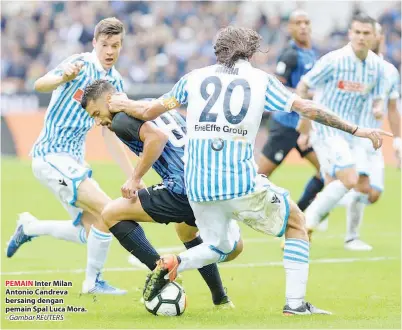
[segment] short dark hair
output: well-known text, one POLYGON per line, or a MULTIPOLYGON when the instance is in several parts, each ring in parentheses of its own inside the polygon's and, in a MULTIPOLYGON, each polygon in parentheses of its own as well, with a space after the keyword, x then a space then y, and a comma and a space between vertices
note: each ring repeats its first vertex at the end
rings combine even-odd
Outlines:
POLYGON ((97 40, 100 35, 104 35, 109 36, 121 34, 121 39, 123 40, 124 39, 125 31, 123 23, 118 19, 114 17, 110 17, 102 20, 96 25, 94 35, 95 39, 97 40))
POLYGON ((256 31, 248 28, 229 26, 218 31, 214 48, 218 63, 228 67, 233 67, 237 60, 242 59, 248 59, 259 50, 261 37, 256 31))
POLYGON ((350 26, 354 23, 352 22, 369 23, 373 26, 374 30, 375 28, 376 20, 371 17, 368 15, 364 13, 359 13, 353 16, 351 21, 350 26))
POLYGON ((89 101, 94 101, 98 99, 102 94, 108 91, 112 92, 116 91, 115 87, 109 82, 107 80, 99 79, 94 81, 85 88, 84 93, 81 100, 81 104, 82 108, 86 109, 88 105, 89 101))

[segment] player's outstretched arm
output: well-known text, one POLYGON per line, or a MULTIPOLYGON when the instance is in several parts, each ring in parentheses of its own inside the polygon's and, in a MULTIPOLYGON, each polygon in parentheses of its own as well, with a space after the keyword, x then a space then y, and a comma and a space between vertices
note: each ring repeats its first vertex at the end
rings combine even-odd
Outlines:
POLYGON ((388 119, 391 130, 394 136, 393 147, 395 151, 395 155, 398 161, 398 166, 400 169, 402 162, 402 150, 401 127, 401 116, 398 110, 398 99, 389 99, 388 104, 388 119))
POLYGON ((292 105, 292 109, 300 114, 305 117, 327 126, 333 127, 353 135, 364 138, 369 138, 372 142, 375 149, 381 148, 383 136, 392 136, 392 134, 379 129, 360 128, 356 125, 346 121, 342 119, 336 115, 328 109, 321 105, 317 103, 310 100, 300 99, 302 98, 296 98, 292 105))
POLYGON ((52 71, 49 72, 35 81, 34 86, 35 91, 43 93, 51 92, 61 85, 70 81, 76 78, 85 64, 82 62, 76 62, 74 63, 67 63, 63 65, 63 70, 60 75, 56 74, 52 71))

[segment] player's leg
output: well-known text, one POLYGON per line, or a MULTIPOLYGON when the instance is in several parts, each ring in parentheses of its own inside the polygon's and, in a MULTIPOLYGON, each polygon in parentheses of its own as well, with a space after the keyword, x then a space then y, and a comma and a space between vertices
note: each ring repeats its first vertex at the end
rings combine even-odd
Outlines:
POLYGON ((262 150, 257 162, 258 169, 258 173, 265 175, 269 177, 276 169, 282 162, 291 150, 296 146, 297 138, 297 132, 293 129, 282 125, 276 121, 271 119, 269 123, 270 126, 268 139, 262 150))
POLYGON ((147 238, 143 229, 138 222, 154 222, 152 218, 145 212, 141 204, 140 198, 131 199, 119 198, 107 204, 102 213, 102 215, 104 222, 110 231, 124 248, 144 264, 151 270, 155 269, 156 262, 160 257, 159 255, 147 238))
POLYGON ((150 279, 146 284, 144 292, 144 300, 152 299, 166 283, 166 274, 172 282, 176 277, 177 273, 193 269, 198 269, 210 264, 225 261, 232 253, 238 255, 242 246, 238 245, 240 238, 240 230, 236 221, 231 219, 232 213, 228 201, 217 201, 213 202, 204 202, 200 203, 194 202, 190 202, 196 221, 203 243, 189 249, 181 253, 177 256, 173 255, 162 256, 150 279))
POLYGON ((329 174, 336 179, 325 186, 321 192, 305 211, 307 226, 308 230, 313 230, 337 204, 346 193, 356 185, 358 181, 358 176, 356 171, 353 157, 348 143, 340 136, 333 137, 318 141, 314 144, 314 148, 317 154, 323 172, 329 174))
POLYGON ((90 178, 92 171, 88 168, 79 163, 73 158, 68 155, 62 154, 50 154, 40 158, 33 159, 32 167, 34 175, 55 194, 69 212, 75 224, 79 222, 84 214, 87 214, 84 218, 85 223, 89 217, 93 223, 87 237, 87 270, 85 280, 83 286, 83 293, 92 292, 112 294, 124 294, 125 290, 119 290, 112 287, 100 279, 100 274, 105 262, 112 238, 101 218, 101 213, 102 209, 110 199, 100 188, 96 182, 90 178), (93 213, 93 217, 88 214, 93 213))
POLYGON ((299 146, 295 146, 301 156, 310 162, 314 166, 316 170, 316 174, 312 177, 310 179, 307 183, 302 194, 302 195, 297 203, 298 207, 303 211, 308 207, 322 189, 324 186, 324 181, 321 176, 320 167, 317 155, 311 147, 305 150, 301 150, 299 146))
MULTIPOLYGON (((198 269, 199 272, 208 286, 211 292, 212 296, 213 303, 218 306, 222 306, 226 305, 233 308, 234 306, 226 294, 225 290, 222 284, 222 282, 217 265, 215 264, 210 264, 198 269)), ((183 243, 186 249, 190 249, 203 243, 203 241, 198 234, 198 228, 194 226, 191 226, 183 222, 181 223, 176 223, 175 226, 176 231, 179 238, 183 243)))

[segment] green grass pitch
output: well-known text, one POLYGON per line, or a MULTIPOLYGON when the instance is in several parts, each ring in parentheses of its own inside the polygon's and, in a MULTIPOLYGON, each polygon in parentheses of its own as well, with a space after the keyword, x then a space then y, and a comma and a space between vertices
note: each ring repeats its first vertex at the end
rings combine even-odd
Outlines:
MULTIPOLYGON (((284 303, 285 276, 281 266, 282 256, 278 240, 255 232, 242 225, 245 250, 239 258, 227 264, 221 264, 220 269, 224 284, 237 309, 229 311, 215 311, 207 288, 196 270, 184 273, 183 278, 188 300, 188 307, 183 316, 170 318, 156 317, 148 313, 139 302, 146 271, 141 269, 131 269, 127 261, 128 253, 114 240, 108 258, 104 277, 112 284, 129 290, 129 294, 122 297, 98 296, 95 302, 92 297, 79 295, 84 273, 75 270, 84 269, 86 264, 86 250, 84 246, 45 237, 38 238, 23 246, 12 259, 2 258, 2 317, 1 328, 59 329, 102 328, 279 328, 401 328, 400 231, 401 180, 400 172, 393 168, 386 168, 386 191, 377 205, 367 207, 361 237, 375 247, 372 252, 350 252, 343 249, 343 236, 345 228, 345 210, 339 207, 330 216, 329 231, 315 235, 312 248, 307 300, 320 307, 334 312, 333 316, 285 317, 280 313, 284 303), (88 313, 65 313, 63 322, 33 322, 7 321, 5 313, 5 283, 6 279, 52 280, 59 279, 73 281, 74 285, 65 299, 65 304, 87 307, 88 313), (35 272, 30 274, 15 275, 11 272, 35 272)), ((29 211, 40 219, 67 219, 67 213, 47 189, 40 184, 32 175, 29 162, 10 159, 2 159, 2 176, 1 243, 3 248, 14 230, 17 213, 29 211)), ((284 165, 272 178, 273 182, 290 190, 293 199, 297 200, 307 180, 313 172, 309 166, 284 165)), ((94 163, 93 167, 95 178, 111 197, 117 197, 124 179, 116 165, 94 163)), ((176 247, 181 245, 171 226, 149 224, 143 226, 151 241, 157 248, 176 247)), ((147 184, 157 183, 159 179, 153 172, 145 177, 147 184)))

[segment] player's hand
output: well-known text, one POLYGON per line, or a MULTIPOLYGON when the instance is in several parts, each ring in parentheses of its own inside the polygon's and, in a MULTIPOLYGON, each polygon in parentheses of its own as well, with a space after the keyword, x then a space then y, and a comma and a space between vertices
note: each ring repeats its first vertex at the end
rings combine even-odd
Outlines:
POLYGON ((375 150, 379 149, 382 145, 384 135, 385 136, 393 137, 393 134, 380 129, 362 128, 358 128, 354 135, 359 137, 371 139, 373 146, 375 150))
POLYGON ((300 150, 304 151, 311 147, 310 138, 311 137, 307 134, 300 134, 297 140, 297 145, 299 146, 300 150))
POLYGON ((112 94, 108 99, 108 105, 110 112, 115 113, 119 112, 124 111, 126 106, 126 102, 128 99, 127 95, 124 93, 114 93, 116 94, 112 94))
POLYGON ((135 178, 130 178, 125 182, 121 188, 122 196, 123 197, 127 199, 131 199, 137 197, 137 191, 141 189, 146 187, 142 180, 134 179, 135 178))
POLYGON ((64 82, 68 82, 76 78, 80 72, 84 65, 84 62, 78 61, 80 62, 71 63, 67 63, 64 68, 63 76, 63 80, 64 82))

